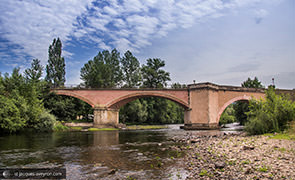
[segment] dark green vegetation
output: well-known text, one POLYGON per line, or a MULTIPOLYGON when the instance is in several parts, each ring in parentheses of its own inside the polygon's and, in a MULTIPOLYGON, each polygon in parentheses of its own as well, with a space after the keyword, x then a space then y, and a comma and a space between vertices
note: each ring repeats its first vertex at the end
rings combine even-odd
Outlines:
POLYGON ((45 78, 46 80, 51 86, 56 87, 63 86, 66 80, 65 79, 65 62, 63 57, 61 56, 62 52, 62 44, 59 38, 57 39, 58 40, 54 39, 52 45, 49 46, 48 54, 49 60, 48 58, 48 63, 46 67, 46 76, 45 78))
POLYGON ((269 88, 266 92, 266 100, 250 100, 249 107, 250 111, 247 113, 248 117, 248 121, 246 124, 245 130, 250 134, 260 134, 272 132, 283 132, 287 129, 290 133, 294 133, 295 127, 294 129, 295 115, 295 102, 293 102, 287 97, 275 94, 274 88, 269 88))
POLYGON ((42 70, 42 66, 40 65, 40 61, 35 59, 32 63, 32 67, 26 70, 25 71, 25 75, 20 74, 19 68, 14 69, 10 77, 7 73, 3 76, 5 77, 0 76, 0 132, 5 133, 11 133, 24 130, 30 129, 34 130, 43 131, 52 130, 56 121, 55 117, 46 110, 43 105, 42 98, 46 92, 46 82, 40 79, 42 70))

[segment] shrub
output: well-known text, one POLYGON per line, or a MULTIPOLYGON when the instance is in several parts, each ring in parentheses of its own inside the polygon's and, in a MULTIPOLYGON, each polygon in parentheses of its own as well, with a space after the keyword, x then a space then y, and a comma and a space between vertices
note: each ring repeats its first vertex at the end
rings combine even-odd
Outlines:
POLYGON ((68 127, 64 125, 59 121, 56 121, 53 128, 53 131, 62 131, 70 129, 68 128, 70 127, 68 127))
POLYGON ((295 103, 289 100, 288 98, 275 94, 274 89, 271 88, 266 91, 266 99, 257 101, 255 100, 250 100, 249 107, 250 111, 247 113, 249 122, 246 125, 245 130, 250 134, 261 134, 271 132, 278 132, 283 131, 287 128, 291 121, 295 121, 295 103))
POLYGON ((33 128, 38 131, 52 131, 56 122, 56 120, 55 116, 46 111, 45 111, 40 115, 39 122, 34 125, 33 128))

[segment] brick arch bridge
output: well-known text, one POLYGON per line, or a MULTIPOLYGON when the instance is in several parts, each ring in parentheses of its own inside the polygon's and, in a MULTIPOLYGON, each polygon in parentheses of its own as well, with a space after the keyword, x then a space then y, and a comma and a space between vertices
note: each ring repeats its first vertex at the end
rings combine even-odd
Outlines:
POLYGON ((62 95, 73 96, 86 102, 94 108, 94 126, 99 127, 116 126, 119 121, 119 109, 125 104, 136 99, 143 97, 159 97, 171 100, 177 103, 183 107, 185 112, 184 115, 184 129, 213 129, 218 127, 220 116, 227 106, 236 101, 243 100, 248 100, 252 98, 260 99, 265 97, 264 89, 245 88, 230 86, 222 86, 210 83, 200 83, 198 84, 193 84, 184 89, 76 89, 52 89, 51 91, 57 94, 62 95))

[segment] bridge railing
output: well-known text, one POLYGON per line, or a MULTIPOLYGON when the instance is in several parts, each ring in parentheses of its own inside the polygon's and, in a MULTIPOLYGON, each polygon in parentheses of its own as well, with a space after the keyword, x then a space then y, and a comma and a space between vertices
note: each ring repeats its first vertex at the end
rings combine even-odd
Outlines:
MULTIPOLYGON (((162 88, 149 88, 137 87, 129 88, 131 87, 127 87, 121 86, 123 87, 117 86, 119 87, 105 88, 102 89, 187 89, 187 85, 183 84, 185 85, 179 85, 175 86, 177 85, 170 83, 172 84, 166 84, 168 85, 162 88)), ((101 89, 99 88, 94 88, 86 87, 85 85, 81 84, 65 84, 65 85, 58 87, 51 87, 51 89, 101 89)))

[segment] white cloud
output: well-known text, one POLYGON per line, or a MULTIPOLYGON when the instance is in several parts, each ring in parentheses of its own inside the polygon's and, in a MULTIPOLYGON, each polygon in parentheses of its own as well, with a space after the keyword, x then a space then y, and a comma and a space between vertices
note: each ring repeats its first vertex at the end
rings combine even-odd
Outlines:
POLYGON ((257 24, 261 23, 262 19, 266 17, 268 14, 268 12, 264 9, 258 9, 260 10, 256 10, 255 13, 255 20, 257 24))
MULTIPOLYGON (((1 1, 0 4, 1 18, 0 16, 1 25, 0 30, 3 37, 13 43, 18 45, 23 48, 22 53, 26 53, 35 58, 39 58, 44 63, 47 59, 47 49, 53 38, 60 37, 63 42, 67 42, 71 36, 83 41, 90 41, 95 43, 101 48, 105 48, 109 49, 111 45, 118 45, 118 50, 131 49, 138 51, 140 48, 151 45, 151 40, 155 37, 164 37, 172 30, 179 28, 187 28, 192 26, 200 19, 209 17, 218 17, 223 14, 221 11, 229 8, 233 9, 237 7, 259 2, 260 0, 233 0, 226 3, 220 0, 183 0, 179 1, 169 0, 151 0, 147 1, 131 0, 125 0, 121 2, 114 0, 108 1, 109 6, 94 6, 90 0, 85 1, 75 0, 70 1, 66 0, 60 1, 37 1, 1 1), (111 24, 119 29, 113 29, 107 26, 111 24)), ((268 14, 265 10, 261 9, 256 12, 256 16, 259 20, 268 14)), ((68 51, 65 55, 70 55, 68 51)))
POLYGON ((19 45, 22 49, 19 53, 28 54, 34 58, 39 58, 44 64, 47 59, 47 52, 49 44, 52 42, 53 38, 60 37, 62 41, 67 41, 73 28, 73 23, 80 14, 87 10, 86 7, 91 4, 89 0, 85 1, 74 0, 72 1, 39 1, 38 3, 35 1, 19 1, 0 1, 0 7, 1 15, 0 17, 1 25, 0 29, 2 38, 8 39, 11 43, 19 45))

